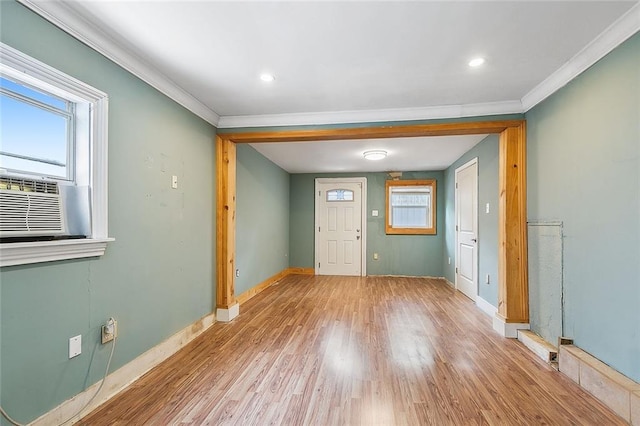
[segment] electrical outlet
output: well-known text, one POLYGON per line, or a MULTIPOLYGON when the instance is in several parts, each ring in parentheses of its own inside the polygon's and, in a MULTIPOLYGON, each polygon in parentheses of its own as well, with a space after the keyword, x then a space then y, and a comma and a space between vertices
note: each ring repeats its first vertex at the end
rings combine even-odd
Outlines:
POLYGON ((378 260, 379 256, 378 258, 378 253, 373 253, 373 258, 374 260, 378 260))
POLYGON ((448 257, 448 263, 450 266, 451 262, 451 257, 448 257))
POLYGON ((487 284, 490 284, 490 274, 488 274, 486 275, 486 279, 485 283, 487 284))
POLYGON ((235 271, 235 275, 236 279, 238 277, 240 277, 240 273, 239 269, 236 269, 235 271))
POLYGON ((101 328, 101 344, 105 344, 113 340, 117 337, 118 331, 117 325, 117 321, 111 317, 101 328))

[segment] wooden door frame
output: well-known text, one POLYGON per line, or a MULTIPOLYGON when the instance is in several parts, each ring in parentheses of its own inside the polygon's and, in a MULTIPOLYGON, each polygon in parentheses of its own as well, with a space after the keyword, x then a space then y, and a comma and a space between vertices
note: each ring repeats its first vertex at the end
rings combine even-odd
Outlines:
POLYGON ((529 316, 527 254, 526 197, 526 120, 501 120, 495 121, 475 121, 448 123, 357 127, 333 129, 304 129, 242 132, 238 133, 219 133, 216 138, 216 176, 217 180, 216 235, 216 307, 224 314, 238 310, 234 294, 235 260, 236 156, 235 144, 252 143, 314 141, 431 136, 443 136, 485 134, 499 134, 499 282, 498 305, 493 327, 512 338, 515 328, 528 328, 529 316))

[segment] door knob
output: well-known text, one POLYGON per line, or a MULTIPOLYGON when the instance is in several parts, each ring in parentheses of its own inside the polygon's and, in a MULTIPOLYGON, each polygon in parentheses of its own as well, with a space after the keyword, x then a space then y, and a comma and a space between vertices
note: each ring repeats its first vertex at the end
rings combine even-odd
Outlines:
POLYGON ((474 238, 470 240, 473 241, 475 244, 477 241, 478 240, 474 238))

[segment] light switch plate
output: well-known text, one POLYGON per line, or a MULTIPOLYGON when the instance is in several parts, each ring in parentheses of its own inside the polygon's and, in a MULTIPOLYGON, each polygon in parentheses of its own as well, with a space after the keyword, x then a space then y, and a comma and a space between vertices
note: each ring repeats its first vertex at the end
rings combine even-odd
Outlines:
POLYGON ((379 215, 378 210, 372 210, 372 217, 377 217, 379 215))
POLYGON ((71 337, 69 340, 69 359, 73 358, 81 354, 81 335, 77 335, 79 336, 71 337))

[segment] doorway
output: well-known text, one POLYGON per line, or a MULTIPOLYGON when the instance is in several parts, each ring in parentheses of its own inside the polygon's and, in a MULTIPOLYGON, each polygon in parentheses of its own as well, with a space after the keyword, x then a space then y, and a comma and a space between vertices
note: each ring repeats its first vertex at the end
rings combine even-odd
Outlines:
POLYGON ((410 124, 329 128, 299 128, 287 130, 267 129, 260 131, 219 131, 216 137, 216 257, 215 302, 219 313, 238 311, 234 294, 235 260, 235 169, 236 165, 235 144, 242 143, 294 142, 378 138, 395 138, 419 136, 436 136, 482 134, 499 134, 499 171, 498 296, 498 311, 494 321, 494 328, 504 335, 514 337, 517 329, 528 327, 529 320, 526 209, 526 122, 521 119, 487 121, 461 120, 447 122, 415 123, 410 124))
POLYGON ((473 159, 455 170, 455 209, 456 243, 455 247, 456 255, 456 269, 455 280, 456 288, 475 302, 478 291, 478 169, 477 158, 473 159))
POLYGON ((315 183, 315 275, 326 275, 365 276, 366 272, 365 256, 366 250, 366 178, 316 178, 315 183))

